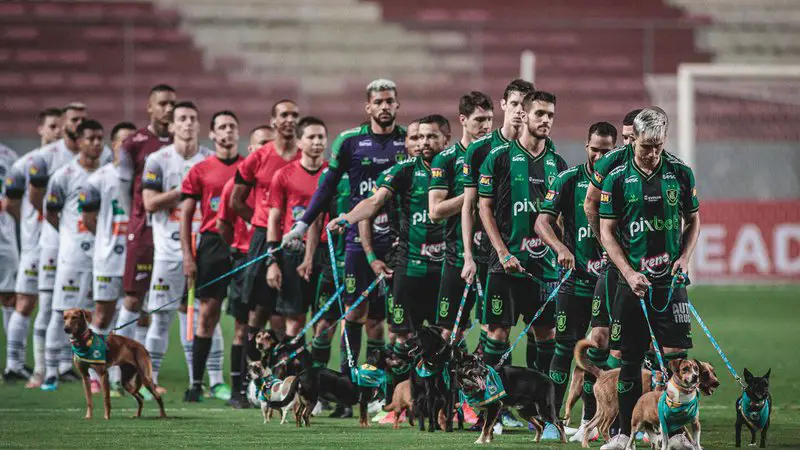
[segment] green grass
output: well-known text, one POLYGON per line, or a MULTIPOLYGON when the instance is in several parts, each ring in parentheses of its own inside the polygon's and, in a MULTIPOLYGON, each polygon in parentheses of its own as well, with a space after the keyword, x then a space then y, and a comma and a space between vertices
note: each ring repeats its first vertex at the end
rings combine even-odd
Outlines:
MULTIPOLYGON (((25 390, 21 384, 0 386, 0 448, 106 448, 119 444, 129 448, 180 447, 250 447, 258 445, 291 448, 448 448, 471 445, 477 436, 473 433, 421 433, 406 426, 400 430, 375 425, 365 430, 359 428, 356 420, 312 419, 312 428, 298 429, 292 424, 280 426, 277 420, 263 426, 259 410, 232 411, 216 399, 197 405, 185 405, 180 401, 186 385, 187 373, 179 342, 176 320, 169 351, 162 370, 161 382, 170 390, 165 400, 169 419, 157 420, 153 403, 148 403, 143 419, 129 420, 135 406, 133 398, 113 399, 112 419, 108 422, 102 420, 102 403, 95 396, 95 420, 83 421, 85 405, 81 387, 75 383, 62 385, 57 393, 45 393, 38 390, 25 390)), ((768 288, 694 288, 690 294, 703 317, 739 372, 746 366, 758 375, 772 367, 772 392, 775 404, 768 444, 770 448, 798 448, 800 433, 800 382, 797 377, 800 371, 795 333, 800 310, 796 286, 768 288)), ((739 394, 739 388, 698 326, 694 326, 695 349, 690 355, 713 362, 723 385, 714 396, 701 400, 702 442, 706 449, 733 447, 734 402, 739 394)), ((533 445, 532 434, 525 431, 512 431, 496 437, 494 447, 563 448, 562 444, 533 445)), ((233 330, 230 318, 224 321, 226 342, 230 342, 233 330)), ((5 340, 0 338, 0 360, 5 361, 5 340)), ((516 350, 515 361, 524 361, 524 347, 516 350)), ((334 355, 332 364, 338 364, 338 355, 334 355)), ((568 444, 567 448, 579 448, 578 444, 568 444)), ((471 341, 477 337, 473 331, 471 341)))

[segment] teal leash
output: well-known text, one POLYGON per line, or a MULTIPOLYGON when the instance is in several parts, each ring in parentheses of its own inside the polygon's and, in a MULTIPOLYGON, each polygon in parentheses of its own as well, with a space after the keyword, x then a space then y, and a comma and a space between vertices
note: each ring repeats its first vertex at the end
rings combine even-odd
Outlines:
MULTIPOLYGON (((333 237, 331 231, 326 226, 326 232, 328 244, 328 248, 335 288, 339 291, 341 287, 339 281, 334 248, 333 243, 333 237)), ((353 368, 355 363, 353 359, 349 338, 346 327, 342 326, 342 335, 344 339, 348 362, 348 367, 353 368)), ((343 301, 340 300, 339 305, 340 313, 342 313, 343 317, 347 315, 343 313, 343 301)), ((333 323, 332 328, 340 321, 338 320, 333 323)), ((330 327, 325 331, 327 332, 331 327, 330 327)))

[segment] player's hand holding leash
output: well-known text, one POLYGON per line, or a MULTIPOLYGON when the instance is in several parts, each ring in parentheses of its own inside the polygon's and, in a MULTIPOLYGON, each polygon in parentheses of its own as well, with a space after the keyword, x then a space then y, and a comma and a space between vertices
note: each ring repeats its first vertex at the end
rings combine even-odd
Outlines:
POLYGON ((345 215, 341 215, 329 221, 327 228, 333 232, 339 233, 339 234, 343 233, 346 228, 349 224, 348 220, 346 220, 345 215))
POLYGON ((461 278, 468 284, 472 284, 474 280, 477 271, 477 267, 474 261, 470 256, 470 258, 464 257, 464 265, 461 272, 461 278))
MULTIPOLYGON (((384 275, 384 278, 392 278, 393 271, 387 266, 385 262, 379 259, 374 259, 370 261, 370 265, 373 271, 377 276, 384 275)), ((368 254, 368 260, 370 259, 368 254)))
POLYGON ((292 248, 298 241, 302 242, 302 240, 309 226, 303 222, 299 220, 294 223, 294 224, 289 232, 285 234, 282 238, 281 246, 284 248, 292 248))
POLYGON ((508 254, 501 259, 503 268, 506 273, 521 273, 525 271, 520 262, 516 257, 511 254, 508 254))
POLYGON ((277 262, 273 262, 269 267, 267 271, 266 279, 268 286, 274 289, 278 290, 281 288, 282 280, 282 274, 279 266, 277 262))
POLYGON ((184 255, 183 260, 184 275, 188 278, 192 278, 192 279, 196 278, 197 272, 197 266, 194 257, 191 255, 184 255))
POLYGON ((573 254, 569 250, 567 247, 562 245, 557 254, 557 258, 558 264, 562 266, 565 270, 574 269, 575 267, 575 258, 573 254))
POLYGON ((678 275, 677 282, 681 283, 685 282, 685 278, 684 274, 688 274, 688 260, 682 255, 673 265, 671 273, 674 277, 677 273, 678 275))
POLYGON ((627 282, 636 296, 640 298, 644 297, 648 290, 648 288, 651 284, 643 274, 633 271, 630 274, 625 276, 627 282))

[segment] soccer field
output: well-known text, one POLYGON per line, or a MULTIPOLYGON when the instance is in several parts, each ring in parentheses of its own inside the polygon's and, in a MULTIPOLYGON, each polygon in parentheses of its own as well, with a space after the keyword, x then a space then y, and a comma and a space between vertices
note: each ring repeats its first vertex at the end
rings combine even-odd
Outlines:
MULTIPOLYGON (((465 432, 447 433, 421 433, 405 424, 401 430, 394 430, 389 426, 374 425, 365 430, 358 427, 357 419, 312 418, 312 427, 299 429, 292 423, 281 426, 276 419, 264 426, 258 409, 234 411, 218 400, 207 400, 200 404, 185 405, 181 400, 188 376, 179 341, 176 321, 160 378, 167 389, 166 404, 168 419, 158 421, 154 402, 147 403, 143 419, 130 420, 136 402, 130 397, 113 399, 112 419, 108 422, 102 419, 102 400, 95 396, 95 419, 86 422, 83 418, 85 403, 79 383, 62 384, 56 394, 27 389, 21 384, 0 386, 0 448, 107 448, 120 445, 126 448, 231 447, 269 446, 275 448, 449 448, 472 445, 478 433, 465 432)), ((800 381, 796 378, 800 371, 794 327, 800 314, 800 304, 797 287, 749 288, 698 287, 690 290, 690 297, 739 373, 746 367, 759 376, 771 368, 771 390, 775 405, 768 440, 768 448, 800 448, 800 381)), ((713 397, 701 399, 700 414, 703 429, 701 441, 705 449, 733 448, 734 403, 740 389, 698 326, 693 323, 695 349, 689 355, 712 362, 722 384, 713 397)), ((508 448, 562 448, 563 444, 550 443, 534 444, 532 432, 508 429, 502 436, 496 436, 493 446, 508 448)), ((226 344, 232 336, 232 320, 227 316, 224 321, 226 344)), ((518 348, 514 357, 516 361, 524 361, 524 348, 518 348)), ((0 358, 5 361, 5 337, 0 340, 0 358)), ((338 355, 334 352, 332 364, 338 365, 338 355)), ((579 444, 567 444, 568 448, 579 448, 579 444)), ((745 432, 742 440, 749 439, 749 433, 745 432)), ((470 342, 478 337, 473 331, 470 342)))

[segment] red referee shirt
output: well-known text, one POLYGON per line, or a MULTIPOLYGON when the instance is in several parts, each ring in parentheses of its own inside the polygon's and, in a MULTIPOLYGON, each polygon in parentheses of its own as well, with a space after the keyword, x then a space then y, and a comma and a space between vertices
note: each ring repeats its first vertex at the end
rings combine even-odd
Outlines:
POLYGON ((181 187, 182 196, 194 198, 199 201, 202 218, 200 232, 218 232, 216 225, 217 213, 221 204, 220 200, 225 183, 233 177, 242 160, 241 156, 237 156, 228 160, 222 160, 215 156, 208 158, 192 167, 185 177, 181 187))
POLYGON ((279 208, 282 212, 282 234, 288 233, 296 221, 302 218, 309 204, 318 184, 319 179, 323 171, 328 165, 324 162, 318 170, 311 172, 304 168, 299 159, 276 172, 272 180, 268 202, 269 208, 279 208))
POLYGON ((278 170, 299 159, 301 155, 299 148, 293 159, 285 160, 277 153, 274 142, 269 142, 248 156, 239 167, 237 174, 237 183, 247 184, 255 189, 255 204, 254 213, 251 221, 252 225, 265 228, 268 226, 268 197, 274 175, 278 170))
MULTIPOLYGON (((221 194, 220 205, 217 217, 220 220, 230 224, 234 227, 233 234, 234 232, 233 240, 231 247, 247 254, 250 242, 253 232, 253 227, 235 213, 231 205, 231 196, 235 180, 231 178, 226 183, 221 194)), ((247 205, 252 208, 254 201, 254 194, 252 190, 247 199, 247 205)))

